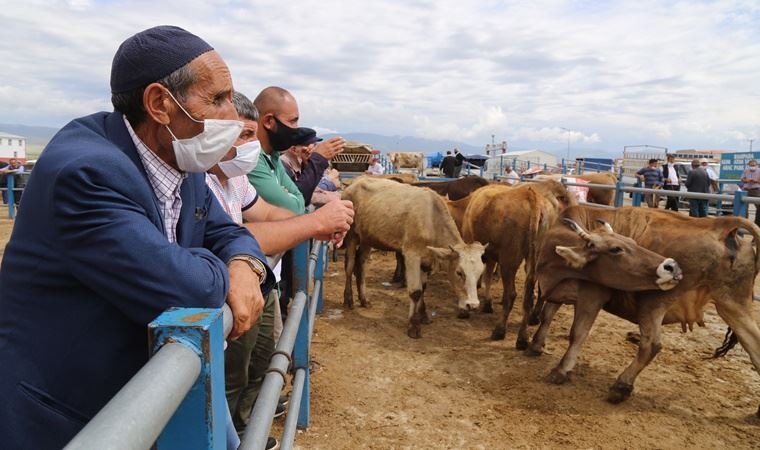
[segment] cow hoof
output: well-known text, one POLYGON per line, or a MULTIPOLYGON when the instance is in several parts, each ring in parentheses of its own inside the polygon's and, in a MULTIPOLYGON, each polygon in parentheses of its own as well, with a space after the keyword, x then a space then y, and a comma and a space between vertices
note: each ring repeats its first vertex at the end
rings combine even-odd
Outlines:
POLYGON ((518 350, 523 351, 527 349, 528 347, 529 342, 525 339, 519 338, 516 341, 515 348, 518 350))
POLYGON ((506 330, 504 327, 500 326, 496 326, 492 332, 491 336, 491 340, 501 340, 505 339, 506 334, 506 330))
POLYGON ((618 404, 628 399, 633 391, 633 385, 631 385, 619 382, 615 382, 611 388, 610 388, 607 400, 611 403, 618 404))
POLYGON ((470 317, 470 313, 468 310, 460 308, 458 311, 457 316, 457 318, 462 319, 467 319, 470 317))
POLYGON ((480 312, 483 313, 489 314, 494 312, 493 308, 492 303, 488 302, 485 302, 481 305, 480 312))
POLYGON ((360 302, 360 306, 363 308, 371 308, 372 306, 372 304, 368 301, 364 301, 366 302, 360 302))
POLYGON ((561 373, 556 367, 546 376, 545 380, 549 383, 558 385, 566 383, 570 378, 570 374, 569 372, 565 374, 561 373))
POLYGON ((353 309, 353 301, 344 301, 344 308, 349 310, 353 309))
POLYGON ((421 338, 421 331, 419 327, 409 327, 407 333, 407 334, 410 338, 417 339, 421 338))
POLYGON ((532 347, 534 346, 528 346, 527 350, 526 348, 524 354, 529 357, 538 357, 542 355, 543 354, 543 350, 539 349, 537 350, 532 347))
POLYGON ((430 317, 426 314, 421 317, 421 323, 424 324, 428 324, 432 323, 430 317))

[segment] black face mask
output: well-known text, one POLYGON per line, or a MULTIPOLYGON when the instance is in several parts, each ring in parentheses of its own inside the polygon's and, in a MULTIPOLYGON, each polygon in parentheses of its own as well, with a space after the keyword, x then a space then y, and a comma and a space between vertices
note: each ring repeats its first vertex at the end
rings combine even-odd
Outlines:
POLYGON ((267 134, 273 151, 281 152, 286 150, 295 144, 295 139, 298 134, 298 128, 291 128, 283 123, 274 116, 273 117, 277 126, 275 130, 269 130, 264 127, 267 134))

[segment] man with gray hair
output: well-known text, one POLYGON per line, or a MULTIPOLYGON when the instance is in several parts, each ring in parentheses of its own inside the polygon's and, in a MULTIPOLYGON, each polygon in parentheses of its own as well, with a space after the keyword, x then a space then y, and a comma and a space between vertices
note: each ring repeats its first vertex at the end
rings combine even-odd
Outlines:
MULTIPOLYGON (((258 239, 265 254, 274 255, 290 249, 307 239, 332 240, 337 244, 341 242, 353 220, 352 202, 345 200, 333 201, 311 213, 298 216, 288 209, 272 205, 260 197, 246 175, 258 165, 261 146, 257 138, 258 124, 258 111, 251 101, 240 92, 234 92, 233 102, 244 127, 234 145, 218 164, 211 168, 206 175, 206 182, 219 201, 222 207, 236 223, 243 225, 258 239)), ((279 312, 276 289, 267 296, 263 313, 253 327, 236 340, 229 342, 225 355, 225 380, 227 400, 234 425, 239 435, 243 435, 276 343, 279 312)), ((269 438, 267 449, 276 446, 275 438, 269 438)), ((279 405, 277 415, 284 413, 284 405, 279 405)))
POLYGON ((6 248, 0 272, 0 366, 4 367, 0 382, 0 434, 3 448, 62 448, 149 360, 147 324, 170 307, 220 308, 227 301, 234 314, 232 338, 242 335, 259 316, 264 305, 263 298, 275 281, 256 240, 223 211, 205 184, 204 172, 219 162, 243 129, 232 102, 233 87, 228 68, 219 54, 201 38, 175 26, 158 26, 125 39, 114 56, 111 73, 112 113, 101 112, 72 121, 55 135, 38 160, 25 189, 25 207, 20 210, 14 232, 6 248))

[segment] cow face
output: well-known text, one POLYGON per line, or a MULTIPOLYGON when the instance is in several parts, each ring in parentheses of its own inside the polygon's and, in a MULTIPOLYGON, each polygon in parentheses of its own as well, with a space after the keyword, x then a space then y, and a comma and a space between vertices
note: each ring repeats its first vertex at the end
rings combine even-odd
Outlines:
POLYGON ((581 247, 568 247, 557 245, 554 252, 564 259, 566 266, 578 271, 578 278, 594 282, 607 287, 625 291, 659 290, 668 290, 674 288, 683 277, 682 272, 676 261, 658 254, 638 245, 633 239, 614 233, 611 226, 605 222, 601 232, 588 233, 575 222, 569 219, 563 219, 586 243, 581 247))
POLYGON ((448 263, 449 279, 457 298, 461 317, 466 317, 468 311, 478 309, 479 303, 477 288, 477 284, 484 270, 485 266, 482 260, 486 247, 478 242, 469 244, 457 244, 447 248, 429 247, 427 248, 439 258, 445 259, 448 263))

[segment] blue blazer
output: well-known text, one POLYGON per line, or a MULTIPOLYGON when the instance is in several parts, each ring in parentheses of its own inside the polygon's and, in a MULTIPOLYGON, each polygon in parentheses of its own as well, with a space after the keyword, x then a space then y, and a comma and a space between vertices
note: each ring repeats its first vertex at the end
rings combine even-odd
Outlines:
MULTIPOLYGON (((205 184, 204 174, 189 174, 181 186, 182 207, 177 230, 177 243, 168 243, 157 200, 120 113, 99 113, 72 121, 55 135, 39 159, 26 186, 23 202, 0 267, 0 449, 57 449, 63 447, 148 360, 147 324, 170 306, 220 308, 225 301, 228 285, 227 261, 234 255, 245 254, 265 259, 255 239, 243 228, 232 222, 205 184)), ((275 281, 269 270, 265 293, 275 281)))

